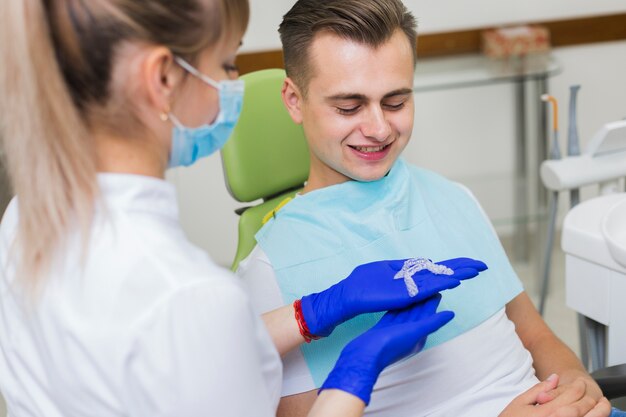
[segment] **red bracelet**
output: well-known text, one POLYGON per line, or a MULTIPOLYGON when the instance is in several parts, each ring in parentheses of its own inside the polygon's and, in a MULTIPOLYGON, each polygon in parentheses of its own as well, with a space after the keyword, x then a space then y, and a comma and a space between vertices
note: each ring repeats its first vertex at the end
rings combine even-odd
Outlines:
POLYGON ((299 331, 306 343, 310 343, 313 340, 317 340, 321 337, 311 334, 311 333, 307 325, 302 312, 301 299, 297 299, 299 300, 294 301, 293 305, 295 313, 295 318, 298 325, 299 331))

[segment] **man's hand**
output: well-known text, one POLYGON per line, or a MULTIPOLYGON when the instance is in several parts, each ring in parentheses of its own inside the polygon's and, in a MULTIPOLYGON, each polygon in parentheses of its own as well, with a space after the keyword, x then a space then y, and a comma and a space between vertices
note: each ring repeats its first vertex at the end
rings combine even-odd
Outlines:
POLYGON ((558 386, 559 379, 557 375, 552 375, 545 381, 539 383, 513 400, 498 417, 605 417, 611 414, 611 406, 607 399, 603 397, 598 401, 587 394, 586 383, 583 378, 579 378, 569 383, 558 386))
MULTIPOLYGON (((596 382, 587 374, 582 372, 570 371, 568 374, 569 378, 563 377, 560 378, 561 383, 559 389, 575 382, 579 383, 582 382, 585 388, 585 395, 597 401, 599 401, 603 396, 603 394, 596 382), (566 380, 569 382, 562 382, 566 380)), ((538 401, 539 404, 543 404, 552 400, 553 399, 551 393, 547 393, 539 396, 538 401)))
MULTIPOLYGON (((563 411, 559 411, 555 416, 585 416, 582 410, 586 407, 582 404, 589 404, 593 411, 591 416, 610 416, 610 410, 599 387, 587 372, 578 358, 548 327, 536 310, 527 294, 523 292, 506 305, 507 316, 515 325, 515 329, 525 348, 531 353, 533 360, 533 366, 539 378, 544 378, 548 375, 555 373, 559 375, 560 385, 555 394, 563 396, 566 401, 574 392, 579 394, 575 401, 571 401, 563 411), (573 411, 578 406, 578 412, 573 411)), ((537 401, 537 409, 541 411, 544 405, 549 405, 557 399, 540 395, 537 401)))

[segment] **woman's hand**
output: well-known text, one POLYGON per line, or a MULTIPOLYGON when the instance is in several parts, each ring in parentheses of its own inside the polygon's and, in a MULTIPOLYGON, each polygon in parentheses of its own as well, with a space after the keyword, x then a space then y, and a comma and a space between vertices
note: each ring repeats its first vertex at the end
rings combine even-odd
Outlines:
POLYGON ((449 322, 455 315, 449 311, 436 313, 442 295, 437 294, 430 298, 405 309, 387 312, 376 325, 347 344, 343 350, 335 366, 319 391, 330 389, 338 389, 356 396, 368 405, 375 381, 385 367, 411 354, 415 354, 423 348, 427 336, 449 322))
POLYGON ((438 263, 454 271, 452 275, 437 275, 425 269, 412 275, 419 292, 414 296, 410 295, 403 280, 394 278, 404 265, 405 260, 378 261, 358 266, 348 277, 324 291, 306 296, 302 298, 302 312, 309 330, 315 336, 328 336, 337 325, 360 314, 390 310, 401 309, 426 299, 441 291, 459 286, 462 280, 472 278, 488 268, 483 262, 467 258, 456 258, 438 263))

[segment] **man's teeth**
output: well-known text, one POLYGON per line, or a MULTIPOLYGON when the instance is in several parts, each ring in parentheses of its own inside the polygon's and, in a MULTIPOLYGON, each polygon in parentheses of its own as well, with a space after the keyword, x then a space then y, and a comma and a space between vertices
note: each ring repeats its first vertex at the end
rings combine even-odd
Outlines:
POLYGON ((361 152, 377 152, 382 151, 385 147, 386 146, 368 147, 354 146, 355 149, 361 152))

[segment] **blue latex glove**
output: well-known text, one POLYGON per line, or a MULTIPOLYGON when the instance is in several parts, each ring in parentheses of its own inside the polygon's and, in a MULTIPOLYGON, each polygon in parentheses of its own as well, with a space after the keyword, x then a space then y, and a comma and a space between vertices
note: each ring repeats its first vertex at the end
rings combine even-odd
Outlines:
POLYGON ((419 352, 424 346, 427 336, 449 322, 455 315, 450 311, 435 313, 441 299, 441 294, 437 294, 425 301, 402 310, 393 310, 386 313, 375 326, 354 339, 346 345, 339 357, 335 366, 322 386, 320 392, 325 389, 338 389, 353 394, 369 404, 372 390, 379 375, 385 367, 411 354, 419 352))
POLYGON ((487 268, 483 262, 467 258, 455 258, 438 263, 446 266, 454 271, 454 275, 436 275, 427 270, 418 271, 413 277, 419 292, 414 298, 410 296, 403 279, 393 279, 406 260, 378 261, 358 266, 348 277, 324 291, 302 297, 302 312, 310 333, 316 336, 328 336, 336 326, 360 314, 403 308, 430 297, 438 292, 458 286, 462 280, 474 277, 487 268))

